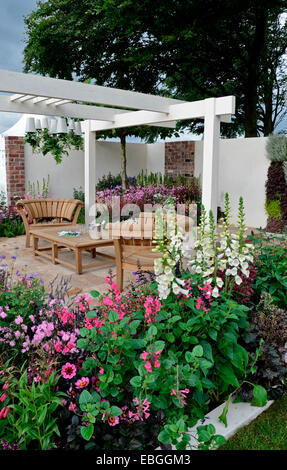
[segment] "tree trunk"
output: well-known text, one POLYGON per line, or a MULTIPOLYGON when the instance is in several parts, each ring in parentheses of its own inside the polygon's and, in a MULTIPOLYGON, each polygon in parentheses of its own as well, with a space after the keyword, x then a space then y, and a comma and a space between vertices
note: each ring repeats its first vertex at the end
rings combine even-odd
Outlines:
POLYGON ((265 100, 265 111, 263 121, 263 132, 264 136, 268 136, 274 131, 273 112, 272 92, 273 90, 271 86, 271 89, 266 93, 265 100))
POLYGON ((127 181, 126 162, 126 134, 124 131, 123 135, 122 133, 120 138, 121 144, 121 169, 122 185, 122 189, 125 190, 126 190, 127 186, 127 181))
POLYGON ((262 52, 266 46, 267 13, 264 6, 257 5, 255 14, 256 16, 256 24, 253 41, 250 46, 248 52, 248 61, 246 85, 245 100, 245 137, 258 137, 258 122, 257 107, 258 95, 259 75, 260 61, 262 52))

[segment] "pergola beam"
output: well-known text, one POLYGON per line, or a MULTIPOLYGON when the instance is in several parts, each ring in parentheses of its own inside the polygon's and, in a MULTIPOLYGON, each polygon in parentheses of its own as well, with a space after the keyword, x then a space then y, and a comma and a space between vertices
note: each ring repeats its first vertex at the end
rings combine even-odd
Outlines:
POLYGON ((181 101, 153 95, 89 84, 59 79, 49 78, 40 76, 9 71, 4 70, 0 70, 0 92, 15 93, 20 93, 25 95, 44 96, 51 98, 69 99, 78 101, 116 107, 132 109, 140 109, 161 112, 167 112, 170 105, 182 102, 181 101))
MULTIPOLYGON (((168 113, 159 113, 144 111, 127 112, 127 113, 120 115, 115 115, 113 122, 108 122, 104 123, 94 122, 91 123, 91 130, 96 132, 96 131, 142 125, 155 125, 171 121, 172 122, 180 120, 199 119, 204 119, 206 115, 209 111, 207 105, 208 100, 200 100, 202 101, 187 102, 170 106, 168 113)), ((235 111, 235 100, 233 96, 227 96, 229 97, 215 98, 215 108, 214 113, 221 118, 221 120, 226 122, 235 111)))
MULTIPOLYGON (((18 101, 11 101, 10 97, 6 95, 2 95, 0 98, 0 112, 10 112, 43 115, 65 117, 69 117, 90 120, 96 120, 102 124, 99 126, 104 128, 105 121, 109 122, 109 128, 112 128, 113 120, 116 114, 120 114, 129 113, 129 111, 115 108, 107 108, 95 106, 90 106, 70 103, 62 104, 58 102, 51 104, 46 104, 46 101, 40 101, 36 103, 32 102, 33 100, 26 101, 23 103, 18 101)), ((175 127, 175 123, 163 123, 161 127, 167 127, 171 128, 175 127)))

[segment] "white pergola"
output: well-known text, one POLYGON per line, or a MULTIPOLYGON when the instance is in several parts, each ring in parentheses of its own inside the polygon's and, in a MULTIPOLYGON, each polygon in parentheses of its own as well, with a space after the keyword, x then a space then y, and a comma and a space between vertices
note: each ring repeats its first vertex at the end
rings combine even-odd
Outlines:
POLYGON ((204 130, 202 184, 202 201, 207 211, 212 210, 215 217, 217 212, 218 190, 218 170, 220 127, 220 122, 231 122, 231 117, 235 112, 235 96, 229 96, 188 102, 147 94, 100 86, 9 71, 0 70, 0 93, 0 111, 84 119, 82 126, 85 143, 85 204, 86 214, 90 214, 90 208, 94 205, 95 197, 97 155, 96 150, 96 132, 105 130, 144 125, 174 128, 177 120, 204 119, 204 130))

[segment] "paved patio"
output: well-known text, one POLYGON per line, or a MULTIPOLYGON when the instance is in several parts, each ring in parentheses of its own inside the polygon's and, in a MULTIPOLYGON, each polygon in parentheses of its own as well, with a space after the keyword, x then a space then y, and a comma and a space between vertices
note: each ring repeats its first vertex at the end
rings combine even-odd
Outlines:
MULTIPOLYGON (((46 288, 49 288, 50 282, 57 276, 67 278, 71 278, 70 283, 72 289, 68 292, 72 295, 79 293, 88 293, 93 289, 103 292, 106 288, 105 279, 110 270, 115 274, 116 273, 115 262, 112 260, 107 266, 96 268, 87 269, 80 275, 76 274, 75 271, 60 264, 55 265, 50 261, 40 256, 35 257, 33 254, 33 248, 25 248, 25 236, 20 236, 13 238, 0 238, 0 256, 5 254, 6 258, 2 263, 14 263, 15 269, 19 270, 22 274, 26 274, 39 273, 39 278, 43 280, 46 288), (11 256, 16 257, 16 261, 12 259, 11 256)), ((105 258, 97 254, 96 258, 92 258, 88 252, 83 252, 83 264, 95 263, 98 258, 99 261, 110 261, 105 258)), ((60 250, 60 257, 64 260, 74 263, 75 253, 67 249, 60 250)), ((112 246, 98 249, 108 254, 114 255, 114 250, 112 246)), ((127 285, 128 281, 134 277, 132 273, 126 272, 124 285, 127 285)), ((44 246, 44 242, 41 242, 41 246, 44 246)))

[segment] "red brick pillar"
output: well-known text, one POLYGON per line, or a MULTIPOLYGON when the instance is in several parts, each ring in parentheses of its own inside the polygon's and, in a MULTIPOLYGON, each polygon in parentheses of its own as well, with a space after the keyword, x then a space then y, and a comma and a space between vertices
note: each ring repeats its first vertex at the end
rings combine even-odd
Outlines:
POLYGON ((8 200, 8 204, 13 203, 15 196, 19 198, 23 197, 25 190, 25 166, 24 145, 24 141, 22 137, 18 137, 6 136, 5 139, 6 165, 7 196, 8 200))
POLYGON ((180 175, 186 177, 194 177, 194 155, 195 145, 193 141, 177 141, 175 142, 171 142, 165 143, 165 174, 173 177, 173 179, 180 175))

